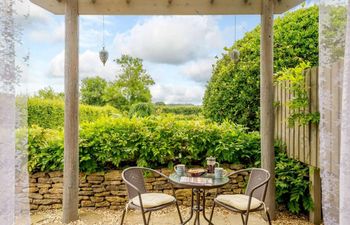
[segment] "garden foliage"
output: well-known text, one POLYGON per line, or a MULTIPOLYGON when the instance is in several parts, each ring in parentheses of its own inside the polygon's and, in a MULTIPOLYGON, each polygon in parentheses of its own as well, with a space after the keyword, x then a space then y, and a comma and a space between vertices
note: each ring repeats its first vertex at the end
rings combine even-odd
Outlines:
MULTIPOLYGON (((309 112, 308 107, 309 109, 310 101, 308 91, 309 87, 305 84, 305 71, 310 68, 309 63, 303 62, 294 68, 284 69, 276 74, 273 79, 277 85, 278 83, 282 84, 286 81, 289 85, 285 87, 291 94, 291 99, 286 104, 290 111, 288 117, 288 124, 292 127, 296 125, 306 125, 310 123, 318 123, 320 119, 319 112, 309 112)), ((281 105, 281 102, 276 103, 281 105)))
MULTIPOLYGON (((117 118, 106 117, 81 124, 79 145, 80 155, 80 170, 86 172, 101 171, 137 165, 155 168, 164 167, 171 167, 177 163, 184 163, 188 165, 203 165, 206 157, 211 155, 216 156, 219 163, 236 164, 242 164, 246 167, 258 166, 260 162, 260 137, 258 132, 249 132, 244 128, 226 121, 220 124, 211 122, 204 119, 189 119, 188 116, 167 114, 169 115, 136 118, 121 117, 117 118)), ((278 203, 286 205, 290 211, 296 213, 309 210, 312 205, 308 190, 308 168, 299 162, 289 159, 284 152, 278 149, 276 156, 276 176, 277 198, 278 203)), ((63 170, 63 133, 61 129, 45 129, 34 125, 30 128, 28 137, 29 149, 28 164, 30 172, 63 170)))
POLYGON ((290 159, 287 155, 284 147, 280 143, 276 143, 276 181, 276 197, 277 203, 285 205, 290 212, 295 213, 305 212, 310 211, 313 207, 313 202, 309 193, 309 167, 296 160, 290 159))
MULTIPOLYGON (((86 122, 81 125, 80 134, 80 170, 90 172, 133 165, 147 166, 152 167, 171 166, 175 163, 200 164, 204 162, 206 156, 213 155, 217 156, 218 160, 223 163, 241 163, 247 165, 253 165, 260 156, 259 149, 260 143, 259 134, 254 132, 248 134, 243 127, 226 122, 220 125, 203 120, 182 120, 179 116, 170 115, 162 117, 130 118, 125 117, 115 118, 101 118, 94 122, 86 122)), ((29 131, 30 156, 29 161, 31 171, 45 171, 62 169, 63 146, 63 137, 61 131, 57 131, 33 126, 29 131), (51 163, 53 159, 56 163, 51 163)))
MULTIPOLYGON (((54 100, 35 98, 28 98, 28 126, 37 125, 44 128, 58 128, 63 127, 64 123, 64 102, 61 100, 54 100)), ((79 118, 80 122, 89 121, 93 121, 100 117, 115 115, 119 114, 118 110, 110 106, 99 107, 81 104, 79 110, 79 118)))
POLYGON ((81 103, 89 105, 103 106, 105 103, 104 97, 106 88, 107 88, 107 84, 108 84, 106 80, 98 76, 94 77, 90 77, 84 78, 81 82, 80 92, 81 98, 81 103))
MULTIPOLYGON (((260 73, 260 25, 250 32, 246 33, 242 40, 238 40, 232 47, 224 49, 226 52, 219 58, 214 66, 212 77, 207 86, 203 102, 204 112, 205 116, 215 121, 221 122, 227 119, 236 123, 241 124, 253 130, 259 130, 260 83, 259 79, 260 73), (235 65, 229 55, 233 48, 240 50, 240 61, 235 65)), ((309 61, 311 66, 318 65, 318 8, 315 6, 308 8, 304 8, 288 13, 282 17, 275 19, 274 28, 274 72, 280 71, 284 68, 294 68, 303 61, 309 61)))
POLYGON ((156 108, 157 114, 161 114, 166 113, 164 114, 172 113, 170 114, 193 115, 197 115, 202 114, 202 108, 201 106, 189 105, 157 105, 156 103, 156 108))
POLYGON ((140 103, 136 103, 131 106, 129 112, 129 116, 132 117, 146 117, 151 116, 154 112, 154 107, 152 103, 148 103, 142 102, 140 103))

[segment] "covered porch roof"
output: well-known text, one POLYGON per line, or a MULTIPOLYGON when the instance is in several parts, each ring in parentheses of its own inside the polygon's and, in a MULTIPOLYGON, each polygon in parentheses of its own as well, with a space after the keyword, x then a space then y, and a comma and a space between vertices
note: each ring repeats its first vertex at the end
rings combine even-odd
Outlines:
MULTIPOLYGON (((251 15, 255 14, 260 15, 262 14, 262 0, 78 0, 78 11, 79 15, 234 15, 232 14, 241 15, 247 14, 251 15)), ((65 15, 65 10, 66 0, 30 0, 35 4, 57 15, 65 15)), ((304 1, 302 0, 274 0, 274 13, 279 14, 283 13, 298 5, 304 1)))

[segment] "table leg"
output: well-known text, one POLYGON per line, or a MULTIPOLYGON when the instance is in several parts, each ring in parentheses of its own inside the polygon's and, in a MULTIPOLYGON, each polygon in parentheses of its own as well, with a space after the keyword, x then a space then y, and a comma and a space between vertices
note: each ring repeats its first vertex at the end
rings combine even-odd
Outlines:
POLYGON ((191 199, 191 204, 190 217, 181 224, 181 225, 185 225, 187 223, 191 220, 193 216, 194 206, 194 191, 192 188, 191 199))
POLYGON ((205 210, 206 196, 205 189, 203 189, 203 215, 204 219, 208 222, 209 225, 215 225, 206 217, 205 210))
POLYGON ((200 203, 200 195, 201 191, 200 189, 196 189, 197 193, 196 194, 196 201, 197 209, 196 214, 197 224, 200 225, 200 213, 201 209, 200 206, 201 208, 200 203))

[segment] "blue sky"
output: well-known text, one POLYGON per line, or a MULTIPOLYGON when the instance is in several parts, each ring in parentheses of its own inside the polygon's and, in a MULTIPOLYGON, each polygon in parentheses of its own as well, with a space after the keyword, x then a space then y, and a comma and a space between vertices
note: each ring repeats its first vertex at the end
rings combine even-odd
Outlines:
MULTIPOLYGON (((225 46, 230 46, 234 41, 234 16, 105 16, 105 44, 110 56, 105 68, 99 60, 98 53, 102 47, 102 16, 80 16, 80 79, 97 75, 109 80, 114 79, 118 73, 119 69, 114 60, 122 54, 129 54, 143 59, 145 68, 155 81, 155 85, 151 87, 153 102, 162 101, 166 103, 184 103, 201 104, 206 84, 210 78, 212 65, 215 61, 215 56, 220 56, 225 46)), ((27 74, 27 85, 28 93, 32 94, 45 87, 50 86, 57 91, 63 91, 64 83, 63 75, 64 51, 64 17, 54 15, 30 3, 24 10, 30 13, 29 20, 24 29, 24 40, 30 51, 30 63, 27 74)), ((243 37, 244 33, 251 30, 260 23, 260 16, 237 16, 237 39, 243 37)))

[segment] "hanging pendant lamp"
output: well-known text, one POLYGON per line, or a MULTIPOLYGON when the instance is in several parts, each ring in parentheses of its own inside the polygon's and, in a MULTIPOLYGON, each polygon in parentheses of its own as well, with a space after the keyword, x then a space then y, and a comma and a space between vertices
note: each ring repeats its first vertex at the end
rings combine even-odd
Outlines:
POLYGON ((105 46, 104 33, 104 15, 103 17, 103 45, 102 49, 99 53, 99 55, 100 59, 104 66, 105 66, 106 63, 108 59, 109 54, 108 51, 105 50, 105 46))
MULTIPOLYGON (((229 53, 231 54, 229 54, 231 58, 234 62, 234 63, 238 63, 239 61, 240 53, 238 49, 234 49, 229 53)), ((234 16, 234 43, 236 43, 236 16, 234 16)))

